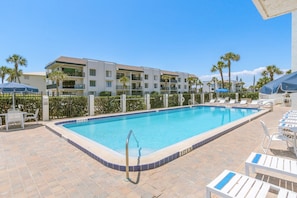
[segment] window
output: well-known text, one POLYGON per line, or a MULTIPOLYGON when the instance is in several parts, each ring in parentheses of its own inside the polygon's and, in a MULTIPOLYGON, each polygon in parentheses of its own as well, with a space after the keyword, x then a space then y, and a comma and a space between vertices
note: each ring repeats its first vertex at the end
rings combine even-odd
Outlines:
POLYGON ((112 77, 112 72, 110 71, 106 71, 106 77, 112 77))
POLYGON ((158 80, 158 76, 156 75, 154 75, 154 80, 158 80))
POLYGON ((181 85, 178 85, 178 89, 181 89, 181 85))
POLYGON ((96 87, 96 81, 94 80, 90 80, 90 87, 96 87))
POLYGON ((184 85, 184 89, 187 89, 187 85, 184 85))
POLYGON ((181 78, 178 78, 178 82, 181 82, 181 78))
POLYGON ((187 81, 186 77, 184 80, 185 84, 187 81))
POLYGON ((106 87, 112 87, 112 81, 106 81, 106 87))
POLYGON ((156 83, 154 83, 154 88, 158 88, 158 84, 156 83))
POLYGON ((148 80, 148 75, 146 73, 144 77, 145 77, 145 80, 148 80))
POLYGON ((95 69, 91 69, 89 70, 90 76, 96 76, 96 70, 95 69))
POLYGON ((145 88, 148 88, 148 83, 145 83, 145 88))

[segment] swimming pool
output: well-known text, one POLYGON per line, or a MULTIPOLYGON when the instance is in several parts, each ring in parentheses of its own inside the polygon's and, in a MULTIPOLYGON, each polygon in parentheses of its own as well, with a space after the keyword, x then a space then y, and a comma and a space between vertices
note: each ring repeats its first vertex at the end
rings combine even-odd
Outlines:
POLYGON ((127 135, 131 129, 136 138, 132 137, 129 144, 129 152, 131 160, 130 171, 145 170, 158 167, 181 156, 206 143, 238 127, 265 112, 262 110, 246 108, 231 108, 203 106, 193 106, 195 107, 177 108, 166 110, 159 110, 137 113, 123 114, 101 117, 95 117, 87 119, 70 120, 56 123, 51 127, 54 131, 63 137, 69 142, 82 150, 103 164, 111 168, 124 171, 125 169, 125 146, 127 135))

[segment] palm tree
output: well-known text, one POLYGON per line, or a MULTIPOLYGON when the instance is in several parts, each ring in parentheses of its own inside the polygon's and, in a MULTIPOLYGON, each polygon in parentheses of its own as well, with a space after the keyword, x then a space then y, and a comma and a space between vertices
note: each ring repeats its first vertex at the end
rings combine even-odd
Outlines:
POLYGON ((198 79, 197 77, 193 76, 189 76, 187 80, 189 85, 189 93, 191 93, 192 87, 194 85, 195 85, 198 79))
POLYGON ((291 68, 290 70, 286 71, 286 74, 291 74, 292 72, 291 68))
POLYGON ((216 90, 216 85, 219 80, 215 77, 214 78, 213 76, 211 81, 213 82, 214 86, 214 90, 216 90))
POLYGON ((277 75, 283 74, 283 71, 282 71, 277 67, 274 65, 270 65, 265 68, 267 69, 262 72, 262 76, 266 76, 270 75, 269 76, 270 81, 273 81, 274 79, 274 74, 279 74, 277 75))
POLYGON ((209 88, 209 94, 210 92, 210 86, 213 84, 210 82, 208 82, 207 85, 209 88))
POLYGON ((15 82, 16 76, 22 76, 23 74, 22 70, 18 70, 16 73, 15 69, 8 68, 7 70, 7 74, 9 75, 7 79, 8 82, 15 82))
POLYGON ((0 69, 0 75, 2 83, 3 85, 5 78, 5 76, 10 73, 8 73, 9 69, 9 68, 5 66, 1 66, 0 69))
POLYGON ((199 93, 201 89, 201 86, 204 84, 202 82, 198 77, 197 80, 195 84, 196 86, 196 93, 198 93, 197 85, 198 87, 199 85, 199 93))
POLYGON ((162 74, 161 79, 164 80, 165 84, 165 90, 168 90, 169 93, 169 89, 168 85, 169 81, 171 78, 171 76, 167 75, 163 75, 162 74))
POLYGON ((240 55, 236 54, 233 53, 233 52, 230 52, 226 53, 223 57, 222 55, 221 60, 227 61, 227 65, 229 72, 228 70, 229 84, 229 92, 231 89, 231 61, 239 61, 240 59, 240 55))
POLYGON ((125 75, 123 76, 118 80, 123 84, 123 93, 125 93, 126 92, 127 84, 128 83, 130 79, 126 76, 125 75))
POLYGON ((19 64, 21 66, 27 66, 27 60, 21 56, 16 54, 13 54, 13 55, 7 58, 6 61, 9 63, 13 63, 14 65, 15 76, 13 77, 15 77, 14 81, 15 83, 17 79, 20 84, 19 68, 19 64))
POLYGON ((217 71, 219 71, 221 78, 223 86, 222 88, 224 88, 224 84, 223 73, 223 68, 227 67, 226 66, 226 65, 223 61, 219 61, 218 60, 217 65, 213 65, 212 69, 211 67, 211 72, 213 72, 213 73, 217 71))
POLYGON ((62 81, 67 79, 68 77, 69 76, 62 71, 56 70, 57 71, 52 71, 54 72, 49 73, 48 78, 53 81, 56 82, 56 88, 57 96, 59 96, 59 90, 60 82, 62 82, 62 81))

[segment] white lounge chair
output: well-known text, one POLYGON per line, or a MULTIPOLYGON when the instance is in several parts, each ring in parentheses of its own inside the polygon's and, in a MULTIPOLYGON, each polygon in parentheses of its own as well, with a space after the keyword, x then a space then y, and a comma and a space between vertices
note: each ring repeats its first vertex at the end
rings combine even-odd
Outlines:
POLYGON ((31 120, 35 120, 36 123, 38 121, 38 117, 39 109, 38 107, 35 111, 35 113, 29 113, 25 114, 25 121, 31 120))
POLYGON ((287 175, 295 177, 297 176, 297 161, 279 157, 264 154, 256 153, 252 152, 245 162, 245 172, 249 177, 250 172, 250 168, 252 168, 252 172, 255 172, 255 169, 261 169, 270 171, 287 175))
POLYGON ((212 99, 208 102, 212 104, 216 102, 216 99, 212 99))
POLYGON ((206 198, 210 198, 212 193, 217 195, 220 197, 250 197, 254 198, 255 197, 267 197, 271 190, 274 190, 280 198, 287 197, 296 197, 297 193, 281 187, 259 180, 239 173, 233 171, 225 170, 210 183, 206 187, 206 198))
MULTIPOLYGON (((265 121, 260 120, 260 122, 262 126, 264 132, 264 136, 261 145, 264 152, 265 153, 267 153, 267 151, 270 147, 272 141, 286 141, 288 147, 288 141, 287 137, 283 135, 284 134, 278 131, 271 134, 270 133, 269 129, 264 122, 265 121)), ((276 128, 277 130, 279 129, 277 128, 276 128)))
POLYGON ((247 105, 247 100, 241 100, 239 104, 242 105, 247 105))
POLYGON ((9 125, 13 123, 16 124, 16 123, 20 123, 21 126, 24 130, 24 113, 22 112, 8 112, 5 117, 6 129, 6 131, 8 131, 9 125))

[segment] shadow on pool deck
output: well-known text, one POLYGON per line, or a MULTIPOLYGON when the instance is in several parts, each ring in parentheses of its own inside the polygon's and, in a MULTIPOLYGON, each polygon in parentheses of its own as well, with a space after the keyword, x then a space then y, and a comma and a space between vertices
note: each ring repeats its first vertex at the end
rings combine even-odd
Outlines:
MULTIPOLYGON (((274 111, 266 114, 195 150, 159 168, 141 172, 130 172, 130 182, 126 180, 125 172, 118 171, 105 167, 93 159, 41 125, 27 125, 24 130, 13 130, 7 133, 1 128, 0 133, 0 197, 6 197, 205 197, 205 185, 225 169, 228 169, 244 173, 244 161, 252 151, 262 152, 260 145, 263 135, 259 120, 263 119, 268 126, 276 126, 283 114, 290 109, 289 107, 275 106, 274 111)), ((272 142, 270 154, 297 159, 295 155, 286 149, 286 144, 272 142)), ((279 183, 295 190, 297 179, 289 178, 292 183, 274 176, 268 178, 266 173, 254 175, 256 177, 279 183)))

